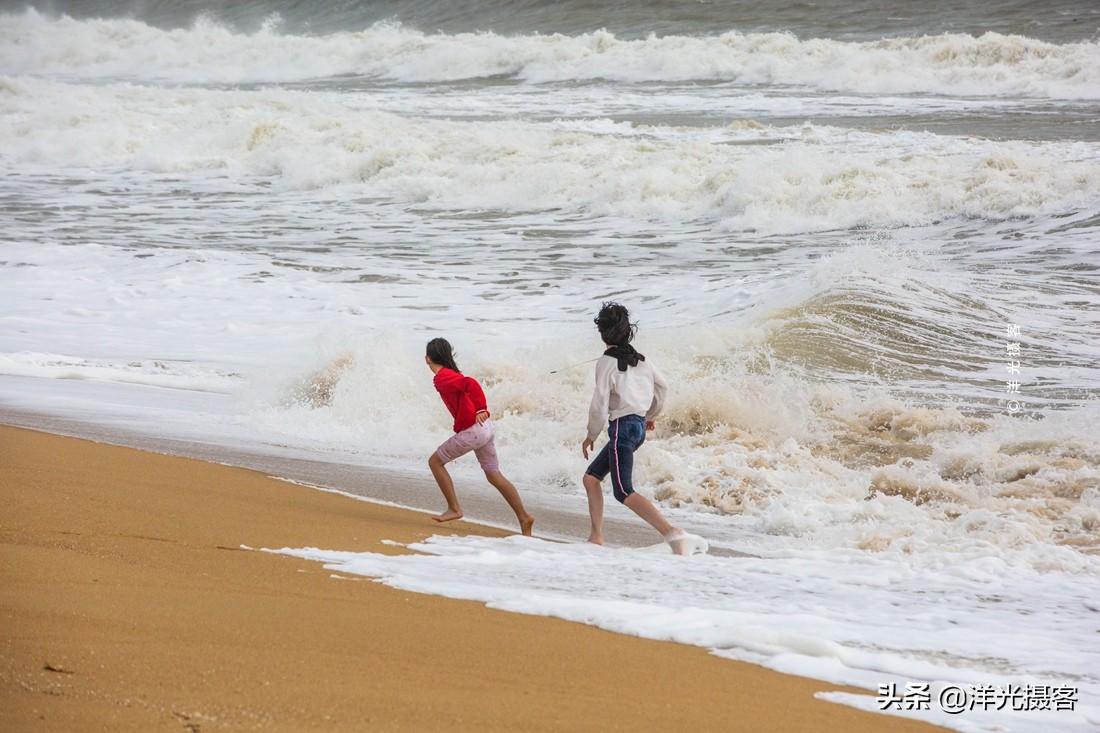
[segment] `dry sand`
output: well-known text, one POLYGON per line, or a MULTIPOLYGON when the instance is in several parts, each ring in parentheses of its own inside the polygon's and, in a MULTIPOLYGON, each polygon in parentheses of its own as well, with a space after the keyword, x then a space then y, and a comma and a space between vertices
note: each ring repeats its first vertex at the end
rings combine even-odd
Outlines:
MULTIPOLYGON (((394 553, 379 540, 414 541, 439 531, 424 514, 370 504, 281 482, 252 471, 0 426, 0 731, 74 730, 593 731, 932 731, 941 729, 899 718, 870 714, 813 699, 814 691, 844 688, 713 657, 702 649, 623 636, 568 622, 489 610, 480 604, 403 592, 363 579, 335 579, 317 563, 236 549, 242 544, 257 547, 307 546, 394 553)), ((443 532, 501 534, 481 526, 458 522, 443 532)))

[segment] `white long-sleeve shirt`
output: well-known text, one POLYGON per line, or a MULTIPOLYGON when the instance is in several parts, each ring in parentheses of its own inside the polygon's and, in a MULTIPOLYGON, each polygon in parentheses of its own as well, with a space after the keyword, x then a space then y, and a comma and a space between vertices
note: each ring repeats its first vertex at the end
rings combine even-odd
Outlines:
POLYGON ((608 421, 632 414, 642 416, 647 420, 655 420, 663 408, 668 386, 661 374, 647 359, 623 372, 618 369, 618 360, 605 354, 596 363, 594 392, 589 411, 587 438, 594 441, 606 428, 608 421))

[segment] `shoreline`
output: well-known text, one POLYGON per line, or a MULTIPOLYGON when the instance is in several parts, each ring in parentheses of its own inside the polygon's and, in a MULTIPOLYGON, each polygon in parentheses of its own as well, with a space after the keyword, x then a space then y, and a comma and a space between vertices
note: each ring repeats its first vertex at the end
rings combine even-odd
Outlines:
POLYGON ((243 469, 11 427, 0 427, 0 496, 9 507, 0 526, 4 542, 0 611, 5 631, 0 662, 0 727, 13 730, 144 729, 155 726, 189 730, 256 728, 271 730, 641 730, 645 729, 911 731, 940 729, 914 720, 871 713, 816 699, 814 693, 827 690, 865 692, 713 656, 701 648, 624 636, 575 623, 490 609, 479 603, 411 593, 332 573, 309 561, 237 549, 250 547, 311 546, 389 553, 401 551, 380 541, 408 542, 446 533, 502 535, 500 530, 465 522, 439 528, 418 513, 306 488, 243 469), (630 670, 629 693, 622 694, 621 670, 630 670))
MULTIPOLYGON (((417 512, 436 513, 443 508, 443 500, 425 464, 422 474, 379 467, 305 458, 241 447, 233 447, 182 438, 162 437, 101 422, 16 408, 0 403, 0 425, 37 431, 114 446, 129 448, 256 471, 317 490, 330 490, 363 500, 417 512)), ((578 494, 575 512, 545 503, 538 495, 525 494, 523 498, 536 515, 535 535, 549 539, 584 540, 587 536, 587 506, 583 497, 578 494)), ((515 524, 514 516, 497 494, 480 486, 472 489, 463 479, 455 478, 465 510, 465 521, 483 526, 511 531, 515 524)), ((630 517, 622 518, 611 515, 604 518, 611 546, 644 547, 656 543, 656 534, 630 517)), ((748 555, 734 550, 712 548, 713 554, 748 555)))

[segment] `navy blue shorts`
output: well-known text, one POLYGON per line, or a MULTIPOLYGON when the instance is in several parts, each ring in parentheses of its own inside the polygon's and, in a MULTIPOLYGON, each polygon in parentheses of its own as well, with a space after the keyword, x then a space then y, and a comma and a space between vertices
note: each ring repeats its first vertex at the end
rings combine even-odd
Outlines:
POLYGON ((645 442, 645 419, 638 415, 629 415, 610 421, 608 430, 609 440, 588 467, 585 473, 595 477, 601 481, 610 474, 615 498, 620 502, 624 502, 627 497, 634 492, 632 482, 633 454, 645 442))

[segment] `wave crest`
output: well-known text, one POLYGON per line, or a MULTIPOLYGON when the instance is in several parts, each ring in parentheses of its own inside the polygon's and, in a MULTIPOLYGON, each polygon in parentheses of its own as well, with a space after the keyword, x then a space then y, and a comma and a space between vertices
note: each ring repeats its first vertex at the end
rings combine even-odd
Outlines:
POLYGON ((493 33, 428 34, 392 23, 377 23, 366 30, 317 36, 280 34, 272 22, 251 33, 236 33, 205 16, 186 29, 164 30, 133 20, 76 20, 68 17, 50 18, 31 10, 18 15, 5 15, 0 26, 0 69, 3 73, 193 83, 286 82, 350 75, 406 82, 446 82, 499 76, 532 83, 607 80, 622 82, 674 82, 699 81, 762 84, 867 93, 928 93, 952 96, 1018 95, 1062 99, 1100 99, 1100 41, 1055 44, 1022 36, 989 32, 977 37, 958 33, 858 42, 800 38, 788 33, 744 33, 733 31, 717 36, 652 35, 642 39, 621 39, 604 30, 574 35, 500 35, 493 33))
POLYGON ((282 189, 299 190, 353 184, 369 196, 431 209, 526 211, 560 209, 652 220, 708 220, 732 229, 790 232, 869 226, 918 226, 958 216, 996 220, 1077 212, 1098 205, 1100 167, 1091 144, 998 142, 902 132, 862 133, 824 127, 729 129, 716 139, 702 139, 667 127, 628 135, 578 131, 565 124, 511 121, 463 122, 407 118, 380 112, 350 109, 335 98, 290 91, 235 92, 194 89, 169 90, 117 85, 93 87, 19 78, 5 82, 0 93, 1 158, 9 162, 70 167, 117 167, 158 172, 213 172, 235 178, 272 177, 282 189))

